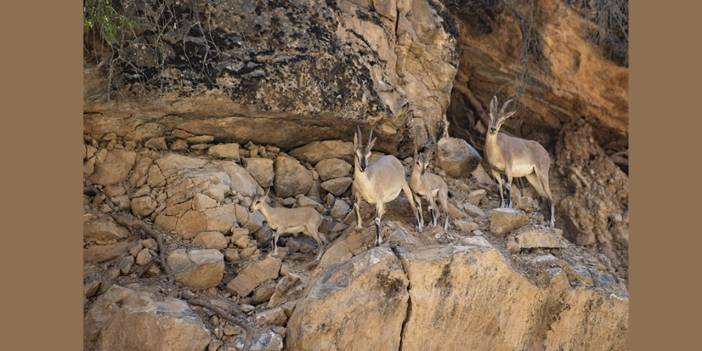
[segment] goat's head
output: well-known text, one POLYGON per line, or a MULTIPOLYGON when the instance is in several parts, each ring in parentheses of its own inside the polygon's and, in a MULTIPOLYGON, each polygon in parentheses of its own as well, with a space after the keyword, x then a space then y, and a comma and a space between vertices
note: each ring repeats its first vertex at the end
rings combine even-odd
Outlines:
POLYGON ((425 147, 425 151, 418 153, 415 145, 414 154, 414 168, 415 166, 422 176, 426 171, 431 159, 432 151, 431 147, 425 147))
POLYGON ((354 157, 356 164, 359 168, 360 172, 364 172, 366 170, 371 153, 372 148, 376 140, 373 136, 373 130, 372 128, 368 139, 368 143, 365 145, 362 144, 362 134, 360 129, 357 125, 357 130, 354 135, 354 157))
POLYGON ((511 111, 507 113, 507 109, 510 103, 512 103, 513 99, 508 99, 502 106, 498 111, 498 103, 497 96, 494 96, 491 101, 489 111, 490 124, 488 130, 488 134, 497 134, 502 125, 505 121, 507 119, 515 114, 516 110, 511 111))
POLYGON ((254 198, 250 208, 251 211, 259 211, 268 200, 268 198, 269 190, 267 190, 265 194, 254 198))

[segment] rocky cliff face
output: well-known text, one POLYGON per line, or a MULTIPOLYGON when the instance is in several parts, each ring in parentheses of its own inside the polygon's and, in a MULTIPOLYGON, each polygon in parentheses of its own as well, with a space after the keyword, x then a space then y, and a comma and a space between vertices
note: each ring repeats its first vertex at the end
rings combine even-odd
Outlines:
POLYGON ((570 239, 581 244, 595 246, 605 253, 622 275, 626 277, 628 256, 628 117, 628 68, 622 65, 622 60, 612 60, 606 47, 596 46, 591 37, 593 30, 603 31, 591 19, 596 16, 615 16, 605 11, 626 10, 626 3, 622 1, 603 2, 607 9, 596 15, 600 2, 542 0, 526 2, 506 1, 446 2, 449 10, 456 15, 461 26, 458 42, 460 61, 447 114, 452 134, 469 140, 476 148, 481 149, 487 121, 488 102, 494 94, 503 99, 517 95, 517 115, 506 122, 504 132, 539 141, 551 152, 557 170, 551 172, 552 188, 556 188, 558 222, 569 228, 570 239))
POLYGON ((394 151, 413 134, 426 141, 429 132, 435 135, 441 129, 458 63, 456 48, 457 26, 439 1, 398 1, 225 1, 214 4, 196 1, 192 4, 135 2, 127 12, 144 20, 136 36, 119 49, 120 60, 113 63, 120 73, 115 79, 124 98, 118 103, 98 102, 105 96, 104 85, 86 91, 86 112, 91 112, 88 127, 120 116, 131 115, 123 134, 141 123, 161 120, 193 132, 208 133, 220 138, 240 142, 249 140, 288 148, 319 139, 350 137, 355 124, 375 124, 383 148, 394 151))
MULTIPOLYGON (((84 239, 85 345, 88 350, 386 350, 625 350, 628 321, 628 201, 626 68, 609 57, 586 36, 592 24, 579 2, 547 0, 529 2, 424 0, 372 1, 229 1, 168 2, 126 1, 123 11, 144 21, 102 61, 86 63, 84 123, 84 239), (430 171, 444 177, 450 190, 448 232, 432 227, 417 232, 405 195, 387 205, 383 229, 386 244, 374 248, 373 206, 361 205, 364 229, 356 230, 350 185, 352 178, 352 133, 356 125, 373 126, 380 139, 375 155, 394 154, 411 170, 411 145, 441 138, 430 171), (543 205, 529 186, 514 185, 515 210, 498 209, 499 195, 480 158, 486 105, 495 92, 501 97, 519 95, 518 113, 505 127, 508 133, 541 141, 553 158, 551 181, 556 198, 557 229, 545 228, 543 205), (273 207, 314 207, 323 217, 320 229, 331 243, 322 249, 304 235, 280 237, 278 255, 273 255, 271 227, 250 204, 267 190, 273 207), (317 250, 325 250, 320 262, 313 262, 317 250)), ((99 51, 97 42, 87 41, 91 53, 99 51)))
POLYGON ((496 1, 492 2, 452 2, 451 10, 456 12, 462 21, 458 43, 460 50, 460 65, 454 84, 450 119, 460 127, 473 128, 482 119, 477 102, 487 111, 487 103, 494 94, 504 98, 519 94, 518 107, 519 113, 506 124, 506 128, 516 134, 535 139, 552 146, 560 129, 574 120, 584 118, 593 126, 600 143, 613 148, 621 148, 627 146, 628 128, 628 69, 607 58, 603 49, 593 44, 589 38, 593 23, 567 1, 541 0, 526 2, 496 1))

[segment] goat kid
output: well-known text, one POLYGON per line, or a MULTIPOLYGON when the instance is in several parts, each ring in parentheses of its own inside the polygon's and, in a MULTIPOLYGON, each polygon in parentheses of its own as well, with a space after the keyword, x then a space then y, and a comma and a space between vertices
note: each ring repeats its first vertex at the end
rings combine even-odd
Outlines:
POLYGON ((414 162, 410 180, 410 186, 414 194, 418 209, 420 218, 420 223, 423 223, 423 219, 421 198, 424 198, 428 204, 429 211, 432 217, 432 225, 436 227, 440 214, 438 211, 437 201, 439 202, 445 215, 445 219, 443 227, 445 232, 448 228, 448 187, 445 181, 439 176, 427 171, 428 166, 431 158, 431 153, 425 154, 418 154, 415 148, 414 162))
POLYGON ((277 242, 280 235, 302 233, 310 237, 316 241, 319 247, 319 252, 315 260, 316 262, 321 258, 324 248, 328 241, 324 235, 318 231, 322 218, 319 212, 312 207, 299 207, 295 208, 273 207, 268 204, 268 191, 266 194, 254 200, 251 207, 252 211, 260 211, 266 219, 269 227, 275 231, 273 243, 274 251, 274 255, 277 255, 277 242))

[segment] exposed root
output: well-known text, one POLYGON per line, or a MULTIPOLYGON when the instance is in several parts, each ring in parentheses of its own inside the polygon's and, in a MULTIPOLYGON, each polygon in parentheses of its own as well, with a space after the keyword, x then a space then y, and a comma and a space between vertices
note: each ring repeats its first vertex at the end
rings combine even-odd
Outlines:
POLYGON ((245 330, 246 334, 244 341, 244 350, 249 351, 253 337, 254 331, 253 329, 243 317, 235 316, 205 300, 188 291, 181 292, 181 298, 182 298, 192 305, 205 308, 215 313, 229 322, 245 330))
MULTIPOLYGON (((117 223, 128 228, 130 232, 144 233, 155 240, 157 244, 158 258, 158 263, 167 275, 170 282, 175 282, 175 277, 172 271, 166 262, 166 250, 163 239, 164 235, 163 233, 132 215, 128 213, 120 212, 107 200, 105 203, 112 209, 110 215, 115 221, 117 223)), ((136 273, 139 277, 143 276, 148 270, 153 262, 144 266, 136 273)), ((96 188, 91 186, 84 189, 84 193, 91 193, 96 194, 101 191, 96 188)))

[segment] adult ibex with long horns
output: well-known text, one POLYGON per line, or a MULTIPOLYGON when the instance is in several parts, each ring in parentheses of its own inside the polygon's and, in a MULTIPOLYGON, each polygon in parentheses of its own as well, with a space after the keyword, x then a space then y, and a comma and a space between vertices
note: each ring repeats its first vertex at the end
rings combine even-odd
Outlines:
POLYGON ((512 207, 511 185, 514 177, 526 177, 529 183, 533 186, 540 196, 548 200, 550 211, 550 226, 554 227, 554 204, 549 185, 549 171, 551 160, 549 155, 542 145, 537 142, 507 135, 498 131, 507 119, 515 114, 516 110, 506 112, 512 99, 507 100, 498 111, 498 98, 494 96, 490 103, 489 116, 490 124, 486 135, 484 152, 491 169, 492 176, 497 180, 500 193, 501 207, 505 207, 505 201, 503 193, 503 182, 501 174, 505 174, 507 178, 507 188, 509 200, 507 207, 512 207))

